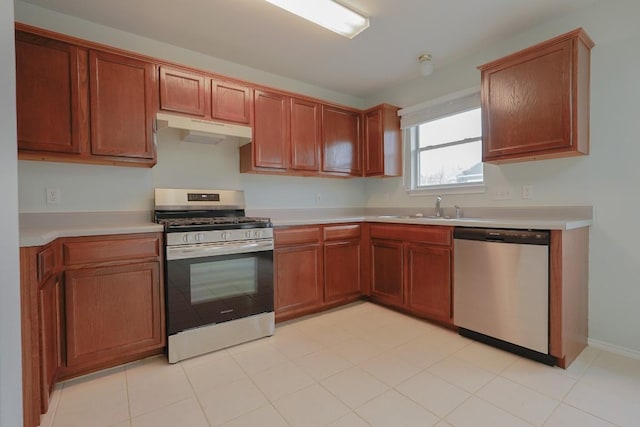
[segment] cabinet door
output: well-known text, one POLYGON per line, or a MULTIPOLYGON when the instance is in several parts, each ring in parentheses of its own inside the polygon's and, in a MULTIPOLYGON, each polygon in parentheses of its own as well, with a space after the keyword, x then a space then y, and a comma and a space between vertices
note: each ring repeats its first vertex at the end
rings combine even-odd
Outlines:
POLYGON ((324 272, 325 285, 324 300, 328 303, 351 299, 357 297, 361 294, 361 277, 360 273, 361 253, 361 249, 360 240, 355 241, 327 242, 324 246, 324 272))
POLYGON ((204 117, 207 112, 206 104, 207 96, 206 80, 204 75, 170 68, 161 65, 160 70, 160 91, 159 95, 160 107, 163 110, 187 114, 199 117, 204 117))
POLYGON ((291 103, 291 169, 298 170, 319 171, 320 139, 321 130, 320 127, 320 105, 313 102, 292 98, 291 103))
POLYGON ((307 244, 275 249, 275 306, 276 318, 280 318, 284 315, 320 306, 322 302, 322 285, 323 281, 322 258, 322 248, 320 244, 307 244))
POLYGON ((352 175, 361 176, 361 154, 360 150, 361 138, 361 113, 323 105, 322 114, 322 128, 323 136, 322 143, 323 149, 322 168, 322 172, 352 175))
POLYGON ((108 364, 135 354, 162 347, 164 343, 164 320, 162 314, 163 295, 160 279, 158 261, 128 265, 67 270, 65 275, 66 361, 68 369, 83 369, 108 364))
POLYGON ((279 169, 284 169, 288 168, 289 146, 289 113, 288 98, 284 95, 256 90, 255 94, 254 109, 255 107, 254 122, 253 149, 255 167, 261 167, 279 169))
POLYGON ((364 115, 364 176, 402 176, 402 141, 400 127, 400 121, 397 114, 398 108, 387 104, 383 104, 368 111, 364 115))
POLYGON ((480 67, 482 80, 483 161, 503 162, 508 161, 560 157, 589 153, 589 109, 590 51, 593 43, 581 28, 480 67))
POLYGON ((402 242, 393 240, 371 239, 371 257, 372 277, 371 296, 383 303, 399 306, 403 304, 404 257, 402 242))
POLYGON ((153 142, 152 125, 155 113, 154 102, 155 77, 153 64, 109 53, 92 50, 90 54, 91 142, 91 151, 93 155, 122 157, 155 160, 155 147, 153 142))
POLYGON ((80 153, 81 149, 87 145, 89 131, 88 112, 87 106, 88 100, 87 51, 76 46, 16 30, 16 89, 18 148, 22 150, 65 153, 80 153))
POLYGON ((364 170, 365 176, 375 176, 384 174, 384 168, 383 138, 383 133, 382 128, 383 112, 380 108, 372 111, 367 112, 364 117, 365 123, 365 130, 364 145, 365 153, 364 170))
POLYGON ((62 365, 61 344, 62 346, 61 327, 61 290, 59 278, 56 275, 49 278, 45 283, 40 286, 39 293, 40 348, 41 354, 40 369, 42 414, 48 411, 49 396, 55 383, 58 370, 62 365))
POLYGON ((451 321, 451 250, 447 248, 434 247, 411 243, 407 245, 407 259, 408 269, 406 302, 409 308, 414 311, 429 317, 447 322, 451 321))
POLYGON ((246 87, 222 81, 211 80, 211 94, 212 116, 215 119, 225 120, 245 124, 250 124, 251 118, 251 90, 246 87))

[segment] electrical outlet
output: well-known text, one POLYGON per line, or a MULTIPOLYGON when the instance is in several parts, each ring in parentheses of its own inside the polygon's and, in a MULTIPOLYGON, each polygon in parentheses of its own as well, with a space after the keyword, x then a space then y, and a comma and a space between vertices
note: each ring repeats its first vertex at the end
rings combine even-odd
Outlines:
POLYGON ((522 199, 533 199, 533 185, 523 185, 522 188, 522 199))
POLYGON ((493 190, 493 200, 511 200, 512 198, 512 188, 509 186, 496 186, 493 190))
POLYGON ((60 203, 60 189, 58 188, 46 188, 46 203, 49 204, 56 204, 60 203))

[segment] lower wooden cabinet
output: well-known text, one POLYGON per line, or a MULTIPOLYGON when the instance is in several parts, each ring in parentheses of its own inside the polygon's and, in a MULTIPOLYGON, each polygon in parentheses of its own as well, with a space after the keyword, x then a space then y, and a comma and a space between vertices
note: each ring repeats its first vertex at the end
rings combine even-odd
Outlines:
POLYGON ((275 310, 276 319, 281 320, 312 311, 322 305, 323 282, 322 253, 320 226, 305 226, 303 227, 289 227, 282 229, 276 229, 274 234, 275 248, 274 252, 275 310))
POLYGON ((401 306, 404 299, 404 260, 404 254, 402 242, 398 241, 375 238, 371 240, 371 262, 372 270, 371 277, 372 281, 371 288, 371 296, 383 303, 401 306))
POLYGON ((274 233, 275 239, 274 264, 275 278, 275 314, 278 322, 314 312, 319 310, 357 300, 361 295, 361 224, 340 224, 326 226, 318 225, 277 228, 274 233))
POLYGON ((407 285, 406 304, 409 309, 430 318, 450 323, 452 316, 452 279, 451 275, 452 261, 452 252, 450 248, 437 247, 413 243, 409 243, 406 247, 407 259, 407 285))
POLYGON ((452 231, 450 227, 390 224, 370 226, 371 300, 405 310, 412 314, 446 323, 452 323, 452 278, 451 274, 452 262, 452 231))
POLYGON ((21 314, 24 426, 39 426, 41 414, 47 412, 50 393, 56 381, 120 364, 162 351, 165 344, 164 297, 162 282, 162 235, 158 233, 140 233, 136 234, 61 238, 43 247, 24 247, 20 249, 21 265, 21 314))
POLYGON ((87 368, 125 358, 130 355, 161 347, 164 343, 164 335, 162 325, 162 293, 159 270, 159 261, 135 264, 70 270, 65 273, 66 354, 66 366, 68 370, 87 368))
POLYGON ((40 366, 40 376, 41 410, 45 414, 48 410, 49 396, 56 382, 60 367, 62 366, 62 347, 63 339, 62 335, 61 296, 61 282, 58 276, 54 275, 48 279, 45 283, 40 286, 38 291, 40 340, 40 353, 41 357, 40 366))
POLYGON ((324 245, 324 302, 328 304, 340 302, 347 302, 361 297, 361 263, 362 259, 361 242, 361 225, 357 224, 329 226, 323 227, 324 245))

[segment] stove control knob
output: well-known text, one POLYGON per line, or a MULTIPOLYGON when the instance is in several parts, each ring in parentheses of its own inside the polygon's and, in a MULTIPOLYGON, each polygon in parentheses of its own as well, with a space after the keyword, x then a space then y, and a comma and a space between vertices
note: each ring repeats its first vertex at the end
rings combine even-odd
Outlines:
POLYGON ((254 234, 254 238, 258 238, 263 237, 260 235, 262 235, 261 231, 257 230, 255 232, 254 230, 253 236, 254 234))
POLYGON ((226 241, 227 240, 229 239, 229 233, 227 232, 222 232, 221 235, 221 239, 226 241))
POLYGON ((251 231, 246 231, 245 235, 247 238, 251 238, 252 236, 252 235, 251 231))
POLYGON ((182 239, 184 243, 188 243, 189 241, 189 234, 184 234, 182 237, 182 239))
POLYGON ((196 233, 194 237, 195 241, 200 242, 204 240, 204 236, 205 237, 203 233, 196 233))

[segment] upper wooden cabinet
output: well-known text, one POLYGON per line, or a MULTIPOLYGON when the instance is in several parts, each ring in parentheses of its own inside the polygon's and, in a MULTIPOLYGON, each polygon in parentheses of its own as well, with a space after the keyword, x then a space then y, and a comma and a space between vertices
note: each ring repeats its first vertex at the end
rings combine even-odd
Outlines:
POLYGON ((307 171, 318 172, 320 163, 321 125, 321 115, 320 104, 310 101, 295 98, 291 98, 290 105, 290 116, 291 160, 290 165, 291 169, 299 171, 307 171))
POLYGON ((385 104, 369 109, 364 114, 364 176, 402 176, 402 141, 400 127, 400 120, 397 113, 400 108, 385 104))
POLYGON ((215 80, 211 80, 211 92, 212 118, 222 120, 244 124, 251 124, 252 90, 247 87, 225 81, 215 80))
POLYGON ((23 151, 63 153, 80 153, 88 144, 88 105, 87 50, 71 44, 16 30, 16 78, 18 150, 23 151))
POLYGON ((589 115, 590 51, 594 44, 582 29, 578 29, 487 64, 480 66, 482 83, 483 161, 496 163, 562 157, 589 154, 589 115))
POLYGON ((337 174, 344 175, 361 176, 362 172, 361 161, 361 113, 356 111, 326 105, 322 106, 322 172, 329 174, 337 174))
POLYGON ((167 111, 191 115, 203 118, 207 115, 208 109, 206 102, 208 102, 207 80, 204 74, 197 73, 164 66, 160 66, 160 86, 159 95, 160 109, 167 111))
POLYGON ((212 119, 244 124, 251 124, 252 90, 248 87, 222 80, 217 79, 210 75, 192 70, 162 65, 159 72, 160 80, 160 109, 166 111, 189 115, 203 119, 212 119))
POLYGON ((147 159, 155 162, 155 147, 153 139, 153 122, 155 114, 154 100, 155 74, 155 66, 150 63, 105 52, 92 50, 89 52, 90 68, 91 154, 95 156, 104 156, 147 159))
POLYGON ((260 168, 266 168, 286 170, 289 164, 290 135, 289 130, 289 98, 279 93, 256 90, 254 97, 255 118, 253 130, 253 141, 251 145, 253 150, 253 166, 260 168))
POLYGON ((18 133, 18 151, 20 159, 124 165, 150 167, 156 163, 156 150, 153 141, 153 123, 156 107, 157 80, 154 64, 96 48, 91 44, 50 32, 16 24, 16 86, 18 133))

